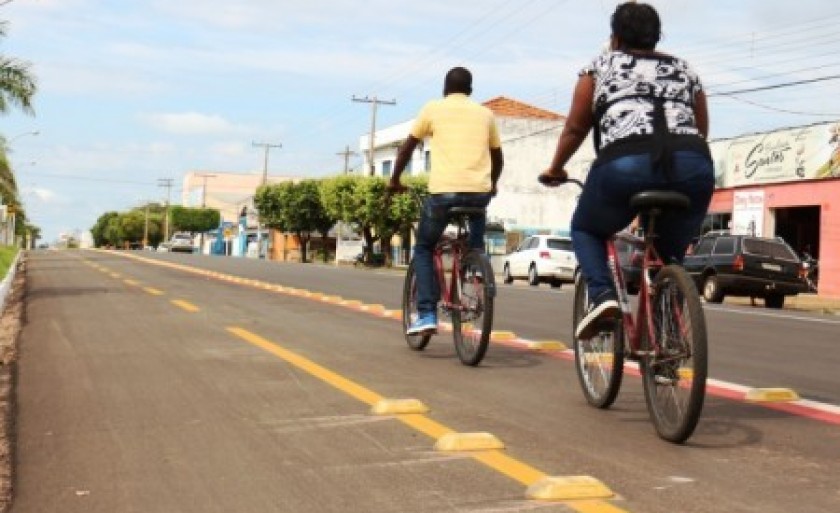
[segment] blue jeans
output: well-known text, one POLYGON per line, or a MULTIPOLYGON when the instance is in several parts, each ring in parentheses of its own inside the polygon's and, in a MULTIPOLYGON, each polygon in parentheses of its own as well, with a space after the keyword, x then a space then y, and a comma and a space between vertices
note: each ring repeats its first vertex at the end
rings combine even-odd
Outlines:
POLYGON ((573 248, 586 280, 590 299, 614 287, 607 263, 606 240, 612 235, 628 226, 637 214, 629 206, 630 198, 636 193, 646 190, 670 190, 680 192, 689 197, 691 204, 688 211, 664 215, 657 218, 656 231, 659 236, 655 242, 656 249, 665 263, 681 263, 690 242, 699 232, 710 202, 714 187, 713 163, 705 155, 690 151, 676 151, 674 155, 674 162, 671 180, 667 180, 662 172, 651 167, 650 156, 646 154, 624 156, 592 168, 587 176, 581 196, 571 222, 573 248))
MULTIPOLYGON (((440 297, 440 289, 434 269, 433 252, 447 225, 448 210, 453 207, 486 207, 491 199, 490 193, 447 193, 430 195, 424 202, 418 228, 413 260, 415 267, 417 286, 417 309, 419 315, 434 314, 440 297)), ((471 216, 469 223, 469 248, 483 248, 483 241, 486 223, 486 216, 471 216)))

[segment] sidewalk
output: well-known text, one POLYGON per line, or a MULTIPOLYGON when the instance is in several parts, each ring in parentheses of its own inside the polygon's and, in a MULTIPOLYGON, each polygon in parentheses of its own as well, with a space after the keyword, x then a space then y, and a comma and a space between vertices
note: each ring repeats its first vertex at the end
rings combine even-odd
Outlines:
MULTIPOLYGON (((790 310, 809 311, 829 314, 840 315, 840 298, 831 298, 810 293, 793 296, 787 296, 785 299, 784 310, 790 310)), ((727 296, 723 302, 727 303, 745 305, 751 304, 750 298, 740 297, 731 297, 727 296)), ((755 301, 755 305, 763 308, 764 304, 762 299, 758 298, 755 301)))

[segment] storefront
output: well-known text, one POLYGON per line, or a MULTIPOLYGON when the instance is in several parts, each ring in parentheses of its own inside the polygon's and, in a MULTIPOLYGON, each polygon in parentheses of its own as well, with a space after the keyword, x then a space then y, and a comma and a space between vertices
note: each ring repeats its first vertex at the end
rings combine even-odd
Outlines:
POLYGON ((712 142, 712 152, 715 163, 717 188, 711 203, 705 229, 729 229, 736 233, 750 233, 759 236, 784 238, 792 248, 801 254, 807 252, 819 261, 819 294, 831 297, 840 297, 840 140, 840 123, 832 122, 787 129, 712 142))

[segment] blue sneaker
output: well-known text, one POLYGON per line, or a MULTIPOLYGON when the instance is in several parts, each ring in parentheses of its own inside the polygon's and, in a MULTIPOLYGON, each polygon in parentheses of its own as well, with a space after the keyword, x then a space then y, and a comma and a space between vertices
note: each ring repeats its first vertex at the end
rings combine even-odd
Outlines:
POLYGON ((421 314, 411 325, 406 332, 407 335, 429 334, 433 334, 437 333, 437 320, 435 314, 421 314))

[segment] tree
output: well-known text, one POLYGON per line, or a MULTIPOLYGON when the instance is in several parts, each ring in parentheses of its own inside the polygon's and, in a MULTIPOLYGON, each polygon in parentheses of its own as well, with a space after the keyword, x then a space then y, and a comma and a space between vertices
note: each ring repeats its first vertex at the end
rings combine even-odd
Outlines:
POLYGON ((262 221, 272 228, 291 233, 297 237, 300 244, 301 262, 307 262, 307 249, 313 233, 319 232, 324 239, 328 231, 335 223, 335 218, 331 216, 321 201, 320 185, 318 180, 305 180, 295 183, 290 181, 281 183, 265 185, 258 188, 254 201, 262 221))
POLYGON ((110 239, 108 230, 112 219, 117 218, 120 214, 114 210, 103 214, 98 218, 94 226, 90 229, 94 242, 94 247, 101 247, 107 245, 116 245, 116 242, 110 239))
MULTIPOLYGON (((11 105, 18 106, 24 113, 33 114, 32 100, 37 90, 36 80, 30 72, 30 64, 24 61, 0 55, 0 113, 7 113, 11 105)), ((6 37, 7 22, 0 22, 0 38, 6 37)))
POLYGON ((407 241, 411 239, 410 227, 418 220, 420 200, 427 194, 427 180, 426 176, 414 177, 407 177, 402 181, 410 188, 406 194, 395 195, 386 201, 386 180, 380 177, 357 177, 340 176, 326 179, 322 187, 322 201, 329 213, 334 217, 351 225, 365 239, 365 262, 372 262, 372 249, 375 242, 380 241, 386 264, 391 264, 390 240, 395 233, 402 233, 407 241))
POLYGON ((172 224, 176 231, 187 231, 193 233, 203 233, 209 231, 218 227, 221 220, 220 212, 216 209, 202 208, 194 208, 179 206, 172 206, 170 212, 172 224))

